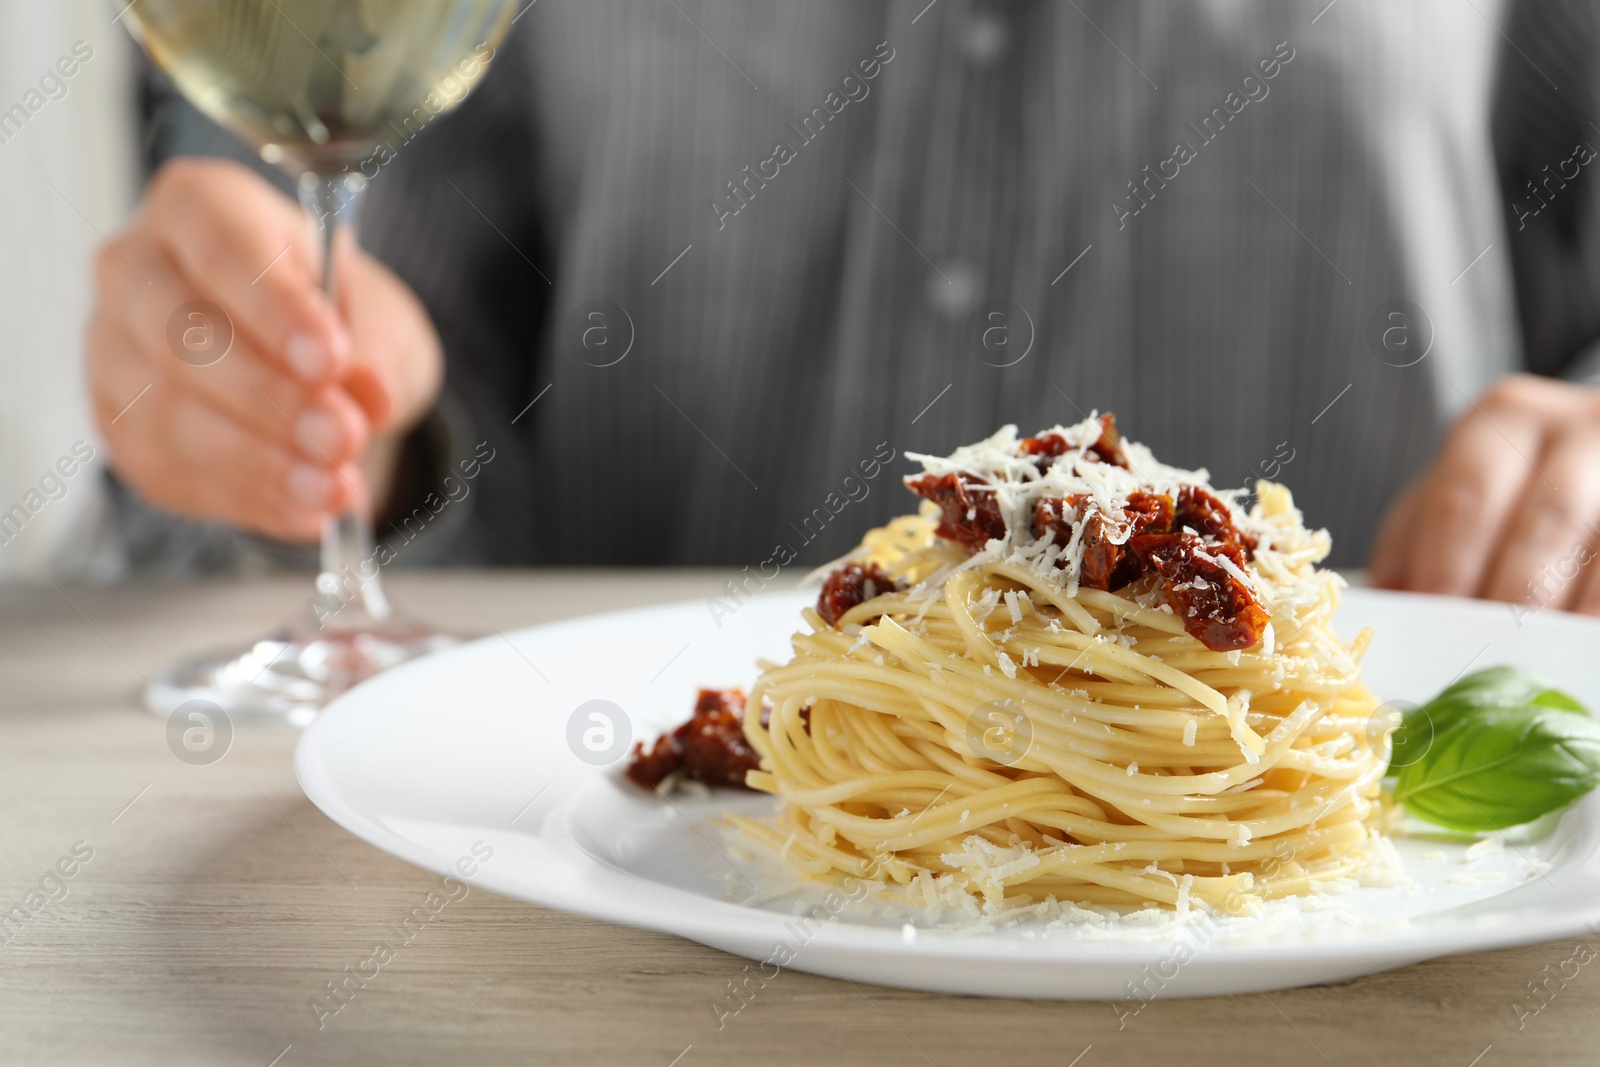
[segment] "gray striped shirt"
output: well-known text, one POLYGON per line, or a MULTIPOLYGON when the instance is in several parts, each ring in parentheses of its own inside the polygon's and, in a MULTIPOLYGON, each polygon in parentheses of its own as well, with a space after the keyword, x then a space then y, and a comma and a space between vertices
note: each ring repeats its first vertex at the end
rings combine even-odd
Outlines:
MULTIPOLYGON (((545 0, 521 16, 478 92, 401 147, 371 185, 361 239, 422 296, 448 350, 448 385, 464 412, 431 447, 452 463, 487 441, 495 454, 431 544, 400 559, 479 564, 759 564, 785 543, 807 564, 843 552, 866 527, 916 505, 897 479, 912 466, 900 457, 865 478, 866 464, 908 451, 944 452, 1015 421, 1025 432, 1107 410, 1166 462, 1208 469, 1221 486, 1269 475, 1291 486, 1310 523, 1333 531, 1336 563, 1359 563, 1388 501, 1427 463, 1446 421, 1495 378, 1523 366, 1562 375, 1594 334, 1581 326, 1524 355, 1515 281, 1541 253, 1523 254, 1502 173, 1566 159, 1497 161, 1490 120, 1508 47, 1489 20, 1452 1, 1153 4, 1032 0, 819 0, 781 5, 729 0, 545 0)), ((200 535, 149 522, 134 553, 151 564, 200 535)), ((186 119, 164 124, 163 151, 191 150, 206 138, 186 119)), ((1587 200, 1581 180, 1564 191, 1576 212, 1587 200)))

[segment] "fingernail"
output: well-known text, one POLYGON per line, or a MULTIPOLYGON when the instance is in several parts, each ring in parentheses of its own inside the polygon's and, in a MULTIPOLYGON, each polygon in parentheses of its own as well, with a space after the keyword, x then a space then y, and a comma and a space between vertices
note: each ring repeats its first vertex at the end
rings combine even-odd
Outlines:
POLYGON ((286 480, 287 488, 292 496, 309 507, 320 508, 326 504, 333 487, 331 475, 324 469, 307 464, 296 464, 290 468, 286 480))
POLYGON ((327 459, 341 450, 344 442, 339 422, 335 416, 323 410, 314 408, 304 412, 295 425, 303 445, 309 445, 314 454, 327 459))
POLYGON ((286 356, 291 365, 303 379, 313 382, 319 381, 328 373, 329 357, 324 344, 315 337, 307 334, 297 333, 290 338, 286 348, 286 356))

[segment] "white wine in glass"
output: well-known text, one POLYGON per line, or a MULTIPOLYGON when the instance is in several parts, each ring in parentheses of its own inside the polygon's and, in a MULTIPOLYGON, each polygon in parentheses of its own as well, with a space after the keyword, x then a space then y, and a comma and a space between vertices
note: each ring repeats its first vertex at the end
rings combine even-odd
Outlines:
MULTIPOLYGON (((368 180, 430 121, 459 104, 482 76, 515 16, 518 0, 136 0, 124 12, 134 37, 197 108, 257 148, 263 158, 297 179, 301 201, 323 231, 324 290, 333 298, 332 241, 338 224, 354 225, 361 194, 368 180)), ((146 703, 163 714, 196 700, 208 701, 230 716, 278 718, 304 726, 329 699, 375 672, 454 642, 456 636, 396 613, 383 595, 372 545, 370 515, 351 514, 325 522, 315 612, 252 646, 177 665, 152 681, 146 703)))

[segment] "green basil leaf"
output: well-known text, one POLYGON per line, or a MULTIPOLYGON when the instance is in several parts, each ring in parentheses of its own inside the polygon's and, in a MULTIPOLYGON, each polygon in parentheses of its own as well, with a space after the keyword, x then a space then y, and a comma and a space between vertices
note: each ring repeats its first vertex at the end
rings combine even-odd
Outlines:
POLYGON ((1399 770, 1394 795, 1412 814, 1441 826, 1467 832, 1498 830, 1526 823, 1569 804, 1600 784, 1600 724, 1586 715, 1574 714, 1570 697, 1552 704, 1531 703, 1522 707, 1473 707, 1454 716, 1445 728, 1437 732, 1425 757, 1399 770))
POLYGON ((1427 751, 1437 738, 1464 718, 1488 709, 1536 707, 1588 715, 1588 710, 1572 697, 1550 686, 1546 681, 1523 669, 1509 666, 1499 666, 1481 670, 1460 679, 1425 704, 1406 713, 1391 739, 1394 754, 1408 753, 1405 763, 1413 762, 1409 754, 1427 751))

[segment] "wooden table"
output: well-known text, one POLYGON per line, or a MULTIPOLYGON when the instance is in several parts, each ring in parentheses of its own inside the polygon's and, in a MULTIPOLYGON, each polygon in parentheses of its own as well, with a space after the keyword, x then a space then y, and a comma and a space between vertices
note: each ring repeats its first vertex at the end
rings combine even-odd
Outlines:
MULTIPOLYGON (((320 1032, 309 998, 368 956, 383 927, 418 905, 437 879, 348 835, 303 798, 290 768, 297 733, 271 728, 238 729, 230 752, 213 766, 186 765, 167 746, 165 721, 138 705, 142 677, 192 650, 257 636, 303 604, 305 582, 275 581, 240 585, 0 590, 0 910, 23 906, 42 881, 55 897, 27 921, 0 928, 0 953, 0 1064, 294 1067, 307 1064, 635 1064, 662 1067, 714 1064, 1078 1064, 1422 1065, 1593 1064, 1600 1061, 1600 964, 1548 989, 1543 1009, 1520 1020, 1515 1005, 1533 1006, 1529 984, 1559 972, 1575 941, 1448 958, 1333 986, 1224 998, 1155 1002, 1123 1021, 1109 1004, 990 1000, 901 991, 785 972, 720 1030, 712 1008, 744 961, 686 941, 568 916, 474 890, 428 926, 320 1032), (74 875, 45 880, 64 857, 74 875), (73 846, 93 857, 72 867, 73 846)), ((640 604, 711 595, 721 575, 566 572, 412 575, 393 582, 398 599, 421 613, 468 629, 509 628, 569 617, 588 603, 640 604)))

